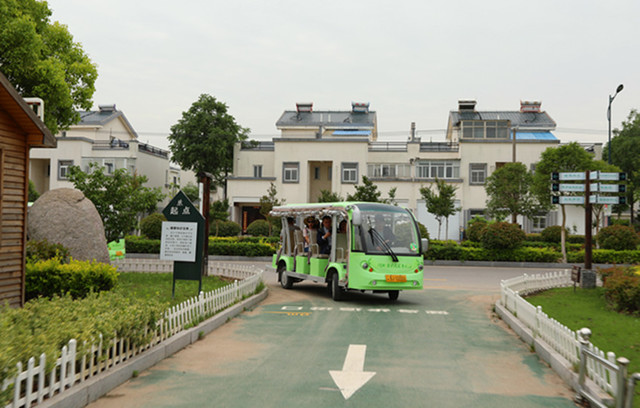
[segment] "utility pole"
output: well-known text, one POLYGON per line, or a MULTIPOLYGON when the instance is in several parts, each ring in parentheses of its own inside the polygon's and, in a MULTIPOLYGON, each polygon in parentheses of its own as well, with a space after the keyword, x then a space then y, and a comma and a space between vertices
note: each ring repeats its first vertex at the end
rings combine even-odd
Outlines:
POLYGON ((515 163, 516 161, 516 129, 514 126, 512 129, 512 162, 515 163))

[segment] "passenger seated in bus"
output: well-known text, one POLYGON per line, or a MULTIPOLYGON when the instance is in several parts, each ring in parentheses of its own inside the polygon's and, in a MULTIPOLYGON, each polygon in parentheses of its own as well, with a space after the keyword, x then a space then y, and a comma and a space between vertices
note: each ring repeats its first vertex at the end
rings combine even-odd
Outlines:
POLYGON ((378 214, 375 218, 375 225, 376 231, 378 231, 384 239, 385 242, 390 245, 395 240, 395 236, 392 230, 389 226, 385 224, 384 215, 378 214))
POLYGON ((322 254, 327 254, 327 255, 331 253, 331 239, 332 221, 330 215, 325 215, 322 219, 322 225, 318 231, 317 242, 319 246, 319 253, 322 254))
POLYGON ((303 230, 304 246, 304 253, 308 252, 311 245, 313 241, 311 235, 312 235, 311 231, 317 231, 319 224, 318 220, 314 216, 310 216, 305 219, 305 226, 303 230))
POLYGON ((337 232, 340 233, 346 233, 347 223, 347 221, 346 220, 342 220, 339 224, 337 232))

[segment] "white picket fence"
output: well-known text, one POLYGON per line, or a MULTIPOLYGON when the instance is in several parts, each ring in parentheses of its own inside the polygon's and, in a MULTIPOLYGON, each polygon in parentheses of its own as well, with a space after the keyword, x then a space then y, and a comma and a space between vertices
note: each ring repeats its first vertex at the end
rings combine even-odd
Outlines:
MULTIPOLYGON (((539 337, 574 366, 577 371, 580 361, 580 344, 578 340, 578 334, 560 323, 543 312, 541 307, 535 307, 520 296, 552 288, 572 286, 571 270, 565 270, 550 273, 534 275, 525 275, 507 280, 501 281, 501 304, 530 329, 534 338, 539 337)), ((587 376, 604 391, 616 397, 617 383, 616 375, 608 367, 589 358, 587 365, 587 376)), ((589 343, 589 350, 616 365, 616 355, 612 352, 606 353, 589 343)))
MULTIPOLYGON (((209 273, 242 280, 207 293, 202 292, 197 296, 167 310, 155 329, 152 340, 148 344, 138 347, 132 347, 128 339, 113 339, 104 353, 101 335, 97 344, 92 345, 87 353, 77 352, 77 342, 73 339, 62 348, 60 357, 56 360, 54 369, 50 373, 45 372, 46 355, 42 354, 37 360, 34 356, 29 360, 25 371, 21 362, 17 364, 17 376, 4 381, 0 391, 4 391, 13 386, 13 400, 6 408, 26 408, 62 392, 126 361, 183 330, 188 325, 193 325, 253 294, 262 279, 263 271, 252 265, 238 264, 220 264, 212 266, 210 262, 209 273)), ((155 268, 139 267, 147 272, 159 272, 164 263, 150 262, 159 266, 155 268)), ((123 270, 130 270, 123 266, 123 270)))
MULTIPOLYGON (((157 273, 169 273, 173 272, 173 261, 167 260, 136 258, 126 258, 112 261, 111 264, 117 267, 119 271, 124 272, 157 273)), ((211 276, 215 275, 229 277, 236 279, 245 279, 255 274, 255 266, 248 263, 243 264, 237 263, 222 263, 210 260, 207 266, 207 276, 211 276)))

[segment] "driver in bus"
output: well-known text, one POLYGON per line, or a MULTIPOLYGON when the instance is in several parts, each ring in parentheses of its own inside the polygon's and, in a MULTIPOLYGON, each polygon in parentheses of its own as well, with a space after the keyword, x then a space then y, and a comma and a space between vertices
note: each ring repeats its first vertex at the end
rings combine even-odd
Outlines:
POLYGON ((332 221, 330 215, 325 215, 322 219, 322 224, 318 231, 317 239, 317 243, 319 246, 319 254, 331 254, 331 239, 332 221))
POLYGON ((377 214, 375 217, 375 226, 376 230, 380 233, 386 243, 389 245, 395 240, 395 236, 390 227, 385 223, 384 216, 381 214, 377 214))

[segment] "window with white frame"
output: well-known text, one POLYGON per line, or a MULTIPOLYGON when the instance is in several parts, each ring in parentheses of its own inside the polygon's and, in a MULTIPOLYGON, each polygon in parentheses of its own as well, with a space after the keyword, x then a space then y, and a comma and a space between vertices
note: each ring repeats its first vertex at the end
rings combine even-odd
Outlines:
POLYGON ((484 184, 486 179, 487 171, 487 163, 471 163, 469 167, 469 176, 470 184, 484 184))
POLYGON ((357 183, 358 179, 358 163, 342 163, 342 183, 357 183))
POLYGON ((299 162, 283 162, 283 183, 299 183, 299 162))
POLYGON ((73 167, 73 160, 58 160, 58 179, 61 180, 67 180, 69 176, 69 170, 72 165, 73 167))
POLYGON ((109 175, 113 175, 115 170, 115 161, 112 159, 104 159, 102 164, 105 169, 105 174, 109 175))
POLYGON ((256 178, 262 178, 262 172, 263 166, 261 165, 254 165, 253 168, 253 177, 256 178))
POLYGON ((509 139, 509 121, 503 120, 486 121, 480 120, 463 120, 460 125, 461 129, 462 138, 469 139, 509 139))
POLYGON ((434 161, 429 161, 421 160, 416 163, 416 177, 420 179, 433 179, 437 178, 442 179, 455 179, 460 178, 460 165, 459 161, 444 161, 440 160, 434 161))
POLYGON ((532 228, 532 232, 537 233, 535 232, 540 232, 546 228, 547 226, 547 219, 546 215, 537 215, 532 217, 531 216, 532 228))
POLYGON ((410 165, 402 163, 369 163, 367 166, 367 171, 368 177, 373 178, 410 178, 410 165))

